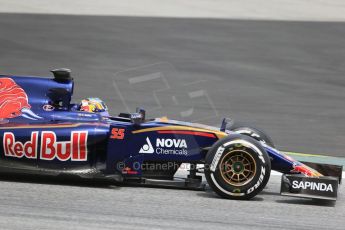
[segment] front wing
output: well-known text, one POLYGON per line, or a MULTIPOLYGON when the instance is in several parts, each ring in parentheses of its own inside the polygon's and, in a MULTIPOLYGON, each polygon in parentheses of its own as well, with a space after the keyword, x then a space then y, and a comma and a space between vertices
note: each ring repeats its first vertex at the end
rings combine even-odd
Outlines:
POLYGON ((281 195, 286 196, 298 197, 318 199, 327 200, 336 200, 337 198, 338 186, 341 182, 342 176, 342 166, 304 162, 303 163, 316 169, 320 172, 322 172, 323 176, 317 177, 309 177, 302 174, 283 174, 281 184, 281 195))

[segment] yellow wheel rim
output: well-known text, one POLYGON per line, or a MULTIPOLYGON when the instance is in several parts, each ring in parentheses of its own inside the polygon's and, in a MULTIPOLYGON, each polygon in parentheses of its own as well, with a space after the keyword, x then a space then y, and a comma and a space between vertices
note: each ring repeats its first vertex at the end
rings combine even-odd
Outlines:
POLYGON ((219 166, 221 175, 225 182, 233 186, 242 186, 250 182, 253 178, 255 174, 256 170, 256 163, 254 159, 245 147, 240 149, 233 149, 226 153, 222 159, 219 166))

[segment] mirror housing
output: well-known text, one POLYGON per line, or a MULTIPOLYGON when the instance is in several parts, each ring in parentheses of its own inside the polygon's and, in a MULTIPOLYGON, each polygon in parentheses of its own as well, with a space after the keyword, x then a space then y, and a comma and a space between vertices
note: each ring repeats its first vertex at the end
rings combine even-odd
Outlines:
POLYGON ((221 125, 220 131, 224 132, 232 130, 231 129, 231 128, 234 124, 234 120, 230 118, 224 118, 221 125))
POLYGON ((144 122, 145 122, 145 118, 146 112, 145 110, 141 108, 137 108, 135 113, 131 113, 130 116, 131 122, 135 124, 135 125, 139 125, 144 122))

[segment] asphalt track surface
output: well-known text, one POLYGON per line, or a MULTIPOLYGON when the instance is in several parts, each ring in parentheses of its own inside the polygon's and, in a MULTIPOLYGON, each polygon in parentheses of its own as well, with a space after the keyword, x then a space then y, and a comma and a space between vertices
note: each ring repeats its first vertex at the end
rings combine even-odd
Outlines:
MULTIPOLYGON (((105 100, 113 113, 117 113, 140 106, 145 107, 152 116, 167 115, 173 118, 219 125, 222 116, 232 116, 237 120, 253 123, 270 133, 278 147, 284 150, 340 156, 344 156, 345 138, 345 64, 344 23, 320 22, 287 22, 202 19, 186 19, 40 15, 0 14, 0 72, 22 75, 48 75, 48 70, 57 67, 69 67, 74 71, 76 82, 76 99, 91 96, 99 96, 105 100)), ((338 202, 334 204, 279 196, 279 176, 272 176, 267 189, 252 201, 232 201, 219 199, 211 192, 108 186, 97 185, 93 186, 52 183, 45 181, 19 181, 3 178, 0 184, 0 229, 113 229, 117 228, 132 229, 190 229, 197 228, 232 229, 345 229, 344 185, 340 189, 338 202)))
POLYGON ((251 201, 238 201, 221 199, 211 191, 192 191, 169 189, 109 186, 102 184, 95 185, 82 183, 75 185, 71 183, 50 183, 39 181, 19 181, 15 183, 11 180, 1 182, 0 187, 1 196, 0 201, 0 223, 1 229, 109 229, 290 229, 344 229, 344 185, 336 204, 309 200, 283 197, 279 196, 280 181, 278 176, 272 176, 268 187, 251 201))

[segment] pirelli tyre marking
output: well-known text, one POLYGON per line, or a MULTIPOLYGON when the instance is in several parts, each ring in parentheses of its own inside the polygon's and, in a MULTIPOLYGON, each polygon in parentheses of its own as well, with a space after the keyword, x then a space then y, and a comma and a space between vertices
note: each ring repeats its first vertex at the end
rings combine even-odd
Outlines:
POLYGON ((223 144, 222 146, 221 146, 218 148, 213 160, 211 165, 210 168, 211 172, 215 172, 217 166, 222 155, 225 149, 223 144))
POLYGON ((246 193, 249 194, 259 187, 263 180, 264 180, 265 174, 265 168, 263 165, 261 168, 261 173, 258 181, 254 186, 249 189, 248 189, 246 193))

